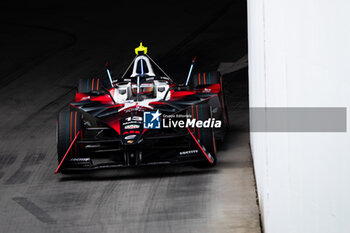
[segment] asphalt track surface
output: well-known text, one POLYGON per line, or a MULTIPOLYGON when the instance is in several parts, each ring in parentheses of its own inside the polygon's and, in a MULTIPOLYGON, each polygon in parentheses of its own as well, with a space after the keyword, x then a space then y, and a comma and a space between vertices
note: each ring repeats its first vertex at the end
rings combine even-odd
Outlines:
POLYGON ((161 4, 151 3, 146 6, 139 7, 125 3, 112 7, 104 5, 92 6, 86 5, 67 8, 60 4, 28 6, 21 8, 2 8, 0 19, 1 32, 0 83, 0 232, 239 232, 260 232, 259 217, 249 144, 248 121, 247 69, 225 76, 224 83, 231 124, 231 129, 225 141, 219 148, 217 167, 210 169, 200 169, 189 166, 164 166, 135 169, 107 170, 71 175, 54 174, 57 164, 55 133, 57 113, 66 107, 73 98, 76 84, 79 78, 92 76, 102 70, 106 60, 110 61, 114 75, 121 74, 134 55, 133 50, 141 40, 149 49, 149 53, 176 81, 184 81, 192 56, 198 55, 197 70, 207 71, 216 69, 220 62, 233 62, 247 53, 246 36, 245 1, 232 1, 209 3, 188 3, 184 1, 169 1, 161 4), (134 12, 147 12, 147 17, 142 17, 134 12))

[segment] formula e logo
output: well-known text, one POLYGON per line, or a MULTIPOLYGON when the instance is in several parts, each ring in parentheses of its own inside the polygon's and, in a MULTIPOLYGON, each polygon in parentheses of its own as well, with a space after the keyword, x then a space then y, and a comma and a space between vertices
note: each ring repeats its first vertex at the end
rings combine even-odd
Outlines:
POLYGON ((161 119, 160 121, 161 112, 160 114, 158 109, 156 112, 146 112, 146 110, 143 114, 143 121, 144 119, 143 125, 145 129, 160 129, 161 127, 161 119))

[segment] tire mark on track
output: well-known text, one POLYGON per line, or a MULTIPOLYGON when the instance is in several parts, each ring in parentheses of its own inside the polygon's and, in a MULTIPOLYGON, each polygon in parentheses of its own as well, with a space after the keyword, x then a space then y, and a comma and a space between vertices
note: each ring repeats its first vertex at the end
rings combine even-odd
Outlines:
POLYGON ((27 198, 23 197, 15 197, 11 199, 21 206, 31 214, 35 217, 41 222, 48 224, 55 224, 57 223, 55 219, 54 219, 47 213, 42 209, 34 203, 28 200, 27 198))
POLYGON ((6 154, 4 155, 0 155, 0 169, 3 169, 1 168, 6 167, 13 164, 17 158, 18 157, 10 154, 6 154))
POLYGON ((108 200, 113 193, 114 193, 116 188, 119 185, 115 182, 113 181, 106 183, 105 187, 102 192, 100 196, 96 198, 95 205, 98 207, 103 206, 108 200))
MULTIPOLYGON (((18 157, 10 154, 6 154, 4 155, 0 155, 0 170, 3 170, 1 169, 6 168, 11 165, 16 161, 17 158, 18 157)), ((0 180, 5 174, 5 172, 4 171, 0 171, 0 180)))
POLYGON ((37 165, 38 164, 43 160, 44 160, 45 156, 44 154, 30 154, 25 156, 20 166, 15 172, 13 175, 8 178, 5 182, 6 185, 15 184, 19 184, 24 183, 28 180, 32 173, 32 171, 26 171, 25 169, 29 166, 37 165))
MULTIPOLYGON (((161 182, 163 182, 163 175, 162 173, 158 179, 157 179, 152 187, 152 190, 150 190, 150 195, 148 196, 148 200, 144 208, 145 209, 143 215, 145 219, 144 218, 144 223, 142 227, 142 232, 148 232, 147 226, 148 227, 147 223, 153 218, 153 209, 156 203, 157 203, 157 199, 155 198, 159 189, 161 182)), ((141 232, 141 228, 139 231, 141 232)))
POLYGON ((105 228, 102 219, 103 221, 103 218, 105 211, 103 207, 107 205, 108 206, 109 205, 108 202, 109 198, 111 198, 113 193, 115 193, 117 188, 119 187, 118 183, 114 181, 111 181, 107 183, 103 189, 102 193, 98 196, 94 202, 94 206, 95 210, 90 217, 90 222, 95 222, 93 223, 102 226, 104 232, 105 230, 105 228))

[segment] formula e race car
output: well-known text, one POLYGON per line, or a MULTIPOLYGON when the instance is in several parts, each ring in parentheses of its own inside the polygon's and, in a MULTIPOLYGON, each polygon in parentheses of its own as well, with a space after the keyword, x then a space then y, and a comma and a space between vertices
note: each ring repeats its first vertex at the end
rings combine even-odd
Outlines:
POLYGON ((58 167, 55 172, 66 172, 72 170, 131 167, 136 166, 188 163, 202 167, 210 167, 216 165, 216 142, 224 139, 225 133, 229 125, 222 84, 222 78, 218 72, 203 72, 192 75, 192 69, 196 58, 193 59, 188 76, 184 84, 176 84, 152 59, 147 53, 147 49, 142 44, 135 50, 136 56, 121 77, 113 77, 107 65, 105 75, 79 80, 77 90, 74 101, 69 105, 69 111, 63 111, 59 113, 57 127, 57 141, 58 167))

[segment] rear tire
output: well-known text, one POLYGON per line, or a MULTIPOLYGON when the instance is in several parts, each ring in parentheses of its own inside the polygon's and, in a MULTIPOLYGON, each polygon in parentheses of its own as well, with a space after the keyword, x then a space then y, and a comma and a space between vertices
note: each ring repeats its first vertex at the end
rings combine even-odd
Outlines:
POLYGON ((80 79, 78 83, 78 93, 85 93, 98 92, 104 89, 103 88, 109 89, 111 88, 110 81, 105 78, 87 78, 83 79, 80 79))
MULTIPOLYGON (((59 113, 57 124, 57 147, 58 165, 61 162, 71 143, 82 127, 81 113, 77 111, 64 111, 59 113)), ((75 143, 68 154, 65 160, 69 158, 78 157, 80 149, 79 145, 75 143)), ((61 170, 62 172, 64 169, 64 165, 62 165, 61 170)))
POLYGON ((226 131, 228 131, 230 127, 229 116, 227 108, 227 104, 225 103, 227 103, 226 98, 227 100, 225 93, 225 89, 223 85, 223 80, 221 76, 220 78, 220 85, 222 90, 221 91, 221 99, 223 107, 223 109, 224 113, 223 113, 226 120, 225 123, 226 131))
POLYGON ((212 71, 214 72, 209 72, 197 73, 193 75, 192 80, 192 87, 195 88, 200 85, 205 85, 216 84, 220 83, 220 73, 216 71, 212 71))
MULTIPOLYGON (((219 101, 221 102, 215 102, 211 101, 211 106, 212 104, 213 109, 218 108, 220 108, 220 114, 216 113, 214 118, 221 120, 223 123, 226 131, 230 130, 229 129, 229 121, 226 103, 225 100, 224 91, 224 87, 222 83, 222 78, 221 74, 217 71, 213 71, 211 72, 196 73, 192 78, 192 88, 196 88, 201 85, 203 85, 220 84, 221 92, 217 95, 219 95, 219 101)), ((219 141, 223 141, 224 140, 225 132, 218 132, 221 130, 216 129, 216 136, 219 141)))

